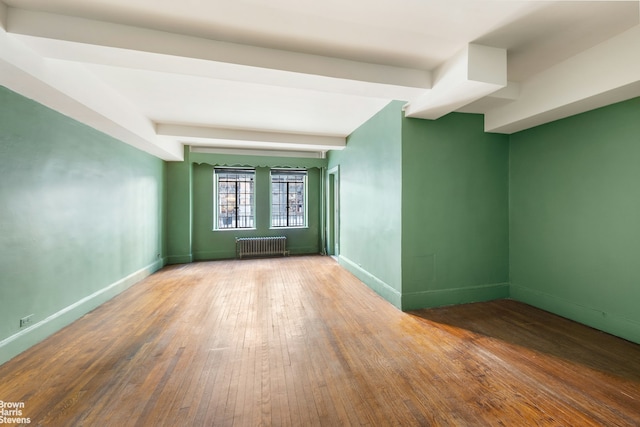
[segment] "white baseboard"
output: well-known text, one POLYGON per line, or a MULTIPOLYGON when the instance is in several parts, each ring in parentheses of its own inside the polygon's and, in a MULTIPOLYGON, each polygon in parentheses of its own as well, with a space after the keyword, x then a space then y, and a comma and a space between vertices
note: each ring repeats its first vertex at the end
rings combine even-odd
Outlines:
POLYGON ((598 308, 579 304, 557 296, 524 287, 511 284, 511 298, 550 312, 625 339, 640 344, 640 322, 598 308))
POLYGON ((25 329, 0 341, 0 364, 4 363, 63 328, 97 307, 163 267, 163 260, 159 260, 85 297, 25 329))
POLYGON ((340 254, 338 257, 338 262, 360 280, 389 302, 398 308, 401 308, 401 292, 364 269, 349 259, 340 254))
POLYGON ((403 294, 403 310, 405 311, 461 304, 508 298, 510 294, 510 288, 509 283, 497 283, 491 284, 476 285, 460 288, 433 290, 403 294))

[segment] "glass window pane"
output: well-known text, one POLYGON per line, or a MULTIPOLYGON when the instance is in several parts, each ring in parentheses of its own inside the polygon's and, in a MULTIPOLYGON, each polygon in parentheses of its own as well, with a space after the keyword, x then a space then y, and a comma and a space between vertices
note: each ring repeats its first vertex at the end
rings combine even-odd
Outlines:
POLYGON ((214 174, 217 192, 216 207, 217 224, 215 224, 215 229, 255 228, 255 199, 254 195, 255 187, 255 170, 235 170, 215 169, 214 174))
POLYGON ((271 177, 272 186, 271 227, 302 227, 306 226, 305 199, 306 193, 306 171, 295 171, 273 170, 271 177))

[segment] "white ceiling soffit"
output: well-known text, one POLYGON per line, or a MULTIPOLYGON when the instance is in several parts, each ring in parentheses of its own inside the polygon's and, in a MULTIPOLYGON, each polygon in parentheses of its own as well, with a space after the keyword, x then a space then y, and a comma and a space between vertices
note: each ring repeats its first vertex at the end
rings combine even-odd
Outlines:
POLYGON ((181 160, 184 144, 191 146, 320 153, 344 147, 347 136, 392 100, 406 100, 405 114, 410 117, 435 119, 453 111, 484 113, 486 131, 510 133, 613 102, 638 96, 640 35, 638 2, 431 0, 381 0, 373 4, 366 0, 313 2, 288 0, 227 2, 215 0, 197 5, 147 0, 7 0, 0 4, 0 84, 165 160, 181 160))
POLYGON ((487 111, 485 115, 485 129, 490 132, 511 133, 616 102, 640 96, 640 26, 635 26, 627 31, 563 61, 539 73, 521 85, 518 98, 509 104, 487 111))
POLYGON ((436 69, 433 88, 406 106, 405 113, 407 117, 430 119, 437 119, 449 113, 507 87, 507 53, 505 49, 496 48, 473 44, 469 44, 460 52, 436 69))

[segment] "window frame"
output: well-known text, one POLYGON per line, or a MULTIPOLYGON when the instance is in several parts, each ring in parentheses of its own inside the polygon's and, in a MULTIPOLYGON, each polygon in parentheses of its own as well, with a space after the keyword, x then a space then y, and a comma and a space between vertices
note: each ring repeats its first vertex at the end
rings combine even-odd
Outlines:
MULTIPOLYGON (((285 229, 301 229, 308 228, 308 169, 280 168, 270 169, 269 180, 270 207, 269 218, 270 229, 276 229, 280 230, 285 229), (302 194, 303 224, 299 225, 274 225, 274 193, 273 189, 274 181, 274 175, 302 176, 302 181, 303 189, 302 194)), ((287 224, 289 219, 289 198, 286 196, 287 204, 287 224)))
MULTIPOLYGON (((220 167, 214 167, 213 180, 214 191, 213 210, 213 231, 256 230, 257 217, 256 206, 256 188, 257 174, 255 168, 220 167), (236 212, 236 222, 235 226, 229 227, 221 227, 220 218, 220 177, 224 174, 232 174, 235 173, 239 175, 245 174, 253 176, 253 183, 250 195, 251 202, 250 207, 252 227, 237 227, 238 217, 236 212)), ((237 213, 239 209, 239 198, 236 197, 234 207, 237 213)), ((237 189, 238 183, 247 182, 236 180, 236 195, 238 194, 237 189)))

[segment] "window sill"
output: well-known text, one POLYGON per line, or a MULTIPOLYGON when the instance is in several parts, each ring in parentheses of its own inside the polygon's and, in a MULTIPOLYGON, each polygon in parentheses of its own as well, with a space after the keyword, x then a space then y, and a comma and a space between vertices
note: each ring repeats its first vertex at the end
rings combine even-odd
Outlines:
POLYGON ((270 227, 270 230, 281 230, 298 229, 307 229, 310 227, 306 226, 292 226, 288 227, 282 226, 284 227, 270 227))

